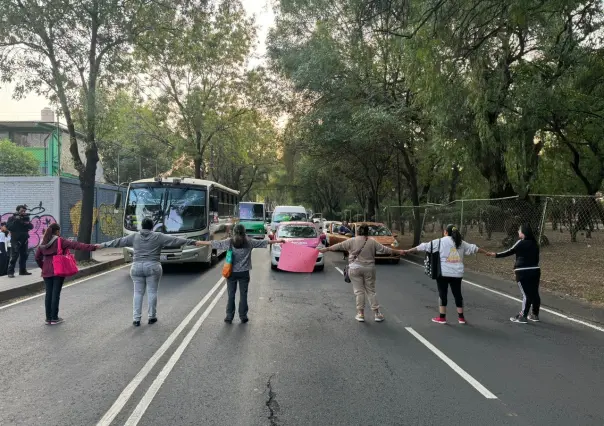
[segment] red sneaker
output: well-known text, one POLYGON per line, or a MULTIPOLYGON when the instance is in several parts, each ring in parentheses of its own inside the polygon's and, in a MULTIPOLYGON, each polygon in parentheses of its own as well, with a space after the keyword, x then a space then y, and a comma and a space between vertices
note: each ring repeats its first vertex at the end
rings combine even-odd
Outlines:
POLYGON ((447 323, 445 318, 435 317, 436 318, 432 318, 432 322, 433 322, 441 324, 445 324, 447 323))
POLYGON ((466 321, 466 319, 464 318, 459 318, 458 316, 458 320, 459 324, 467 324, 466 321))

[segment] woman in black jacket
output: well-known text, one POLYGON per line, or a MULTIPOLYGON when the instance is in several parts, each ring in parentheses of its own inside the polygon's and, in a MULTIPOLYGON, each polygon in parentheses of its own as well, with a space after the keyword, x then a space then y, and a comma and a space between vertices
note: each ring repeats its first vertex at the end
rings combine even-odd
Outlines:
POLYGON ((524 224, 520 226, 518 233, 520 239, 509 249, 500 253, 489 253, 491 257, 501 258, 516 255, 516 259, 514 269, 517 281, 523 297, 522 312, 509 319, 513 322, 525 324, 530 320, 535 322, 539 322, 539 310, 541 302, 539 292, 539 286, 541 273, 539 263, 539 246, 535 237, 534 233, 530 224, 524 224), (532 314, 529 313, 532 305, 532 314))

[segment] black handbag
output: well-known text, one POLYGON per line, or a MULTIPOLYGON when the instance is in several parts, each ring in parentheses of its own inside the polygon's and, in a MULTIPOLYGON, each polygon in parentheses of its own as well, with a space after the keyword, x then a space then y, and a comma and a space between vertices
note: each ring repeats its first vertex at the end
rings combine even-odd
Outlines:
POLYGON ((349 264, 345 266, 343 276, 344 274, 344 281, 348 283, 350 283, 351 282, 349 274, 349 267, 350 263, 354 263, 359 254, 361 253, 365 246, 368 240, 368 238, 367 237, 363 245, 359 251, 354 255, 353 260, 349 262, 349 264))
POLYGON ((426 254, 424 262, 425 274, 433 279, 437 279, 441 274, 440 259, 440 238, 439 240, 439 245, 437 251, 433 251, 433 242, 431 242, 430 247, 430 252, 426 254))

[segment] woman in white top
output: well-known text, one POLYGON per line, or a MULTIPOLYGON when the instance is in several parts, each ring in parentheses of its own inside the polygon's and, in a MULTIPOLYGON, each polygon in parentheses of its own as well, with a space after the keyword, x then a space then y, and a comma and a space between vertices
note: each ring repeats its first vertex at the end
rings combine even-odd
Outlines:
POLYGON ((416 247, 406 251, 406 253, 411 253, 419 251, 425 252, 436 251, 440 251, 440 273, 437 279, 437 284, 439 296, 439 316, 432 319, 432 321, 441 324, 446 324, 446 312, 448 289, 449 286, 454 297, 458 314, 458 322, 461 324, 466 324, 463 308, 463 299, 461 291, 461 285, 464 273, 464 256, 477 253, 489 254, 489 252, 472 244, 463 241, 462 237, 458 229, 453 225, 448 225, 443 234, 443 238, 420 244, 416 247))

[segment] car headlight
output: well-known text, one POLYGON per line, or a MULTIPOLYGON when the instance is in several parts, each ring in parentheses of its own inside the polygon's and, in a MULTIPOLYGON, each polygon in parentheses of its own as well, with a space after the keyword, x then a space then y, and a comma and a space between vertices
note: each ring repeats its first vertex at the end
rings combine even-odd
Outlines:
POLYGON ((391 245, 391 246, 396 248, 396 247, 400 246, 399 245, 398 241, 395 240, 391 245))

